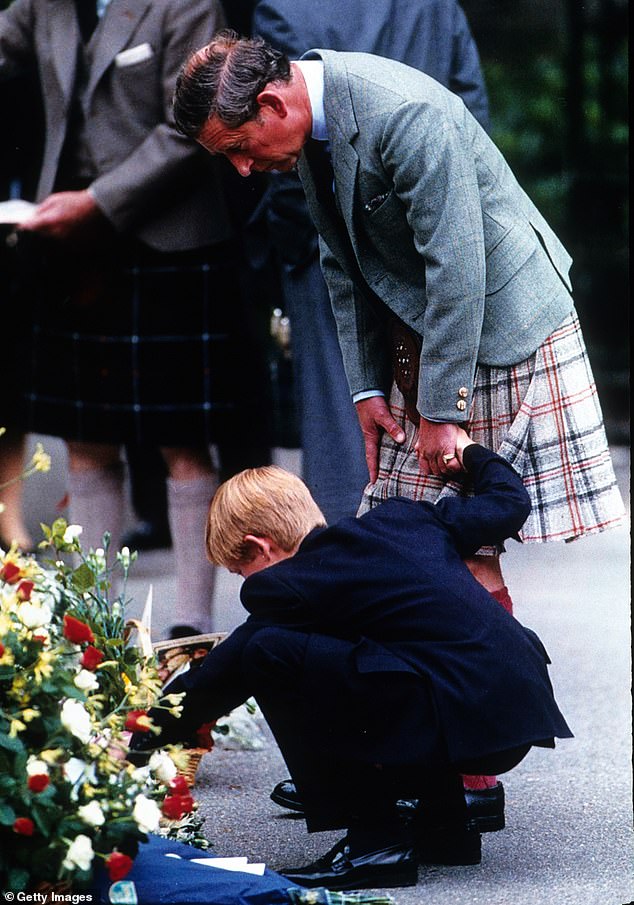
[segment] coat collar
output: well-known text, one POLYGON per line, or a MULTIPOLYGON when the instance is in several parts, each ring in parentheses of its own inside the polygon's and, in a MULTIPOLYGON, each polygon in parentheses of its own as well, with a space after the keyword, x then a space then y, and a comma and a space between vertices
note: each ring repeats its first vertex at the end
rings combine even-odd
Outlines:
POLYGON ((102 76, 115 57, 126 45, 150 5, 150 0, 111 0, 98 29, 94 37, 95 42, 94 55, 86 94, 91 95, 102 76))
POLYGON ((79 29, 73 0, 52 0, 47 5, 48 29, 51 51, 61 90, 67 104, 71 101, 77 62, 76 49, 80 40, 79 29))

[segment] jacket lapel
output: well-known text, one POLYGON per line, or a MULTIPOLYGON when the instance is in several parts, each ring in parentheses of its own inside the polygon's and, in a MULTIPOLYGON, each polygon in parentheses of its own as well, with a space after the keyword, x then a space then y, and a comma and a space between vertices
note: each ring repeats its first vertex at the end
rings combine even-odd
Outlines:
POLYGON ((133 0, 111 0, 102 20, 94 36, 95 48, 87 91, 87 97, 91 96, 104 73, 117 55, 126 45, 150 4, 148 0, 141 2, 133 2, 133 0))
POLYGON ((75 77, 77 61, 77 48, 80 40, 79 29, 73 0, 53 0, 46 5, 51 52, 60 87, 67 106, 71 101, 75 77))

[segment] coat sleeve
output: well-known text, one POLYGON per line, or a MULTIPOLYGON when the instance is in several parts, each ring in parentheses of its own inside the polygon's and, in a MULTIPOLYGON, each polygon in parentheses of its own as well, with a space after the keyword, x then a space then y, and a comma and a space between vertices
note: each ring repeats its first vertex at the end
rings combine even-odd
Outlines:
POLYGON ((526 520, 531 508, 530 500, 521 479, 509 463, 496 454, 476 443, 464 449, 463 462, 473 481, 475 497, 445 497, 438 501, 434 507, 436 512, 450 532, 461 557, 473 555, 481 546, 498 544, 517 533, 526 520))
POLYGON ((0 12, 0 80, 5 80, 21 74, 34 66, 33 45, 34 24, 33 19, 33 12, 31 0, 14 0, 6 10, 0 12))
POLYGON ((380 138, 381 161, 392 181, 396 195, 402 203, 415 248, 424 262, 426 302, 410 324, 422 337, 417 408, 422 415, 436 421, 461 423, 465 413, 456 407, 456 389, 463 386, 468 390, 467 409, 472 393, 483 322, 486 278, 484 233, 478 179, 471 144, 474 135, 463 120, 467 113, 438 104, 404 101, 386 118, 380 138))
POLYGON ((161 37, 162 44, 160 51, 162 64, 161 85, 156 88, 161 91, 164 119, 154 127, 128 157, 93 182, 90 190, 98 205, 118 231, 129 230, 149 206, 155 204, 159 193, 172 184, 173 177, 184 172, 195 156, 202 153, 196 144, 178 133, 174 125, 172 102, 178 72, 192 49, 204 45, 226 23, 218 0, 188 0, 183 3, 173 2, 168 5, 161 37))
POLYGON ((336 322, 339 341, 342 352, 344 367, 351 394, 369 390, 379 389, 388 394, 391 383, 391 366, 387 347, 385 327, 374 308, 364 299, 349 277, 345 273, 325 242, 320 237, 321 268, 328 290, 336 322))
POLYGON ((450 72, 449 89, 463 98, 467 107, 483 128, 488 131, 490 126, 488 97, 482 72, 478 50, 466 17, 461 7, 456 3, 453 24, 452 47, 452 67, 450 72))

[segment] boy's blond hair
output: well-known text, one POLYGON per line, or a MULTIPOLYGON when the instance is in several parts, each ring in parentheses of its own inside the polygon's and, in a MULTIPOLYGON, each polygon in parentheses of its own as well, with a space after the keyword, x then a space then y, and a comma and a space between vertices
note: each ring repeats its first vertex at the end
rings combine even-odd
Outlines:
POLYGON ((211 562, 230 568, 241 562, 249 561, 252 557, 251 546, 244 541, 246 535, 272 538, 284 552, 292 552, 312 529, 326 525, 324 517, 304 483, 296 476, 277 466, 266 466, 244 470, 219 486, 210 506, 206 529, 206 543, 207 555, 211 562))

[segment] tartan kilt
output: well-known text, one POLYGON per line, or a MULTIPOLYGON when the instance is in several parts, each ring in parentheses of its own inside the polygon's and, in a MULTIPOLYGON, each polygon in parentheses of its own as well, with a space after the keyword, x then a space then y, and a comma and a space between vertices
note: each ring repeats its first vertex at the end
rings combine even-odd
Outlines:
MULTIPOLYGON (((573 311, 529 359, 508 367, 478 366, 466 430, 474 441, 496 451, 517 470, 531 499, 532 510, 519 535, 523 542, 569 541, 622 523, 624 508, 612 466, 598 398, 577 315, 573 311)), ((388 498, 398 496, 434 502, 447 494, 471 494, 468 482, 421 474, 414 449, 418 430, 406 417, 403 397, 394 384, 390 400, 390 410, 407 435, 403 445, 396 444, 386 432, 382 438, 378 479, 364 490, 359 515, 388 498)), ((480 554, 494 554, 497 550, 483 547, 480 554)))
POLYGON ((25 260, 34 262, 33 273, 21 289, 31 309, 28 343, 22 365, 23 427, 27 431, 58 436, 68 440, 109 443, 133 443, 166 446, 203 446, 231 436, 232 441, 268 433, 267 370, 242 286, 245 264, 233 242, 225 242, 213 247, 174 253, 157 252, 132 240, 95 255, 94 245, 81 261, 79 255, 63 258, 46 246, 32 248, 25 260))

